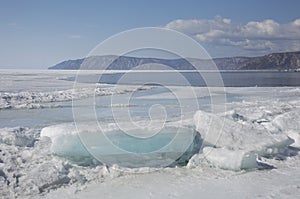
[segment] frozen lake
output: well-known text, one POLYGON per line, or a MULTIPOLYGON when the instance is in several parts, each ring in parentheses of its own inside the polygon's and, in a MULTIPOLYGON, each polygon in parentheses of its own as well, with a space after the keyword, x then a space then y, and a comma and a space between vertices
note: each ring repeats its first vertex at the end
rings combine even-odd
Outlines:
MULTIPOLYGON (((2 86, 0 92, 0 186, 3 197, 38 198, 42 196, 74 198, 84 196, 94 197, 103 193, 113 196, 131 197, 122 188, 115 190, 114 186, 126 187, 143 197, 152 196, 158 198, 172 197, 162 193, 171 192, 178 197, 191 193, 207 196, 221 196, 231 190, 230 196, 240 198, 244 194, 249 197, 272 197, 279 198, 286 197, 295 198, 299 193, 300 176, 299 139, 300 102, 299 73, 281 72, 255 72, 247 73, 233 72, 221 73, 226 87, 205 87, 200 76, 195 73, 186 72, 182 74, 193 87, 182 84, 170 72, 150 73, 128 73, 125 79, 120 78, 123 72, 117 71, 112 74, 104 74, 99 84, 99 71, 84 71, 74 89, 75 71, 23 71, 1 70, 0 81, 2 86), (107 139, 117 148, 112 148, 107 139), (119 79, 122 84, 114 85, 119 79), (101 159, 108 165, 101 165, 101 159), (161 190, 160 194, 153 190, 161 190), (264 186, 260 186, 262 179, 264 186)), ((206 73, 205 78, 213 78, 210 73, 206 73)))

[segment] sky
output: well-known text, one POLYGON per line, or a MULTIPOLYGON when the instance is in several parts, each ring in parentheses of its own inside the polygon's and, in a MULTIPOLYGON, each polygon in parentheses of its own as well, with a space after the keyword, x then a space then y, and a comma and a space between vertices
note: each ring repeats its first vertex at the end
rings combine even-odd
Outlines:
POLYGON ((64 60, 75 59, 84 57, 98 44, 114 34, 134 28, 149 27, 163 27, 179 31, 191 37, 201 44, 212 57, 245 56, 258 56, 273 52, 294 51, 300 50, 300 0, 253 0, 249 1, 233 0, 222 1, 212 0, 119 0, 102 1, 84 0, 51 0, 47 1, 29 0, 25 1, 19 0, 0 0, 0 68, 34 68, 43 69, 56 64, 64 60))

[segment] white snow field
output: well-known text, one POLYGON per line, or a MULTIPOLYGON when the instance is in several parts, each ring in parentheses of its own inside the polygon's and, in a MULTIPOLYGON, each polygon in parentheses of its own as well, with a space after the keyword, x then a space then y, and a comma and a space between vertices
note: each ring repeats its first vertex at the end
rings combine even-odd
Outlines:
MULTIPOLYGON (((173 96, 160 90, 154 86, 142 88, 135 86, 121 86, 117 90, 111 85, 99 84, 93 90, 89 83, 80 83, 78 89, 74 93, 73 82, 65 80, 76 75, 76 71, 22 71, 0 70, 1 91, 0 89, 0 198, 300 198, 300 87, 272 87, 264 88, 256 87, 234 88, 211 88, 208 93, 207 88, 195 88, 197 98, 202 108, 192 112, 188 105, 181 107, 170 101, 173 96), (154 163, 150 165, 151 159, 143 159, 139 162, 128 154, 114 155, 110 147, 103 144, 101 148, 94 147, 94 141, 97 137, 97 126, 90 121, 90 115, 84 115, 87 119, 80 123, 74 124, 71 108, 71 100, 79 100, 80 108, 95 95, 97 105, 95 109, 104 131, 109 135, 112 141, 119 136, 118 126, 111 118, 110 108, 114 107, 119 114, 128 107, 136 112, 135 123, 145 127, 143 132, 138 131, 125 120, 120 125, 128 130, 132 130, 134 136, 146 137, 162 124, 156 117, 149 126, 147 122, 148 113, 144 113, 151 101, 156 99, 171 110, 171 120, 166 123, 160 135, 159 140, 153 143, 152 147, 161 144, 174 134, 173 129, 179 129, 179 140, 163 152, 165 160, 175 155, 181 155, 174 163, 167 167, 160 167, 159 156, 151 156, 154 163), (226 111, 215 113, 209 111, 210 102, 208 98, 212 96, 217 97, 224 93, 227 97, 227 102, 215 106, 226 106, 226 111), (117 100, 126 97, 132 92, 137 93, 137 99, 142 102, 135 101, 130 104, 122 104, 122 99, 113 104, 107 98, 116 93, 117 100), (103 159, 93 156, 99 152, 104 153, 113 160, 111 165, 101 163, 103 159), (188 109, 181 122, 176 111, 178 107, 188 109), (79 135, 88 141, 87 147, 95 153, 91 155, 82 143, 79 135), (182 148, 187 141, 192 144, 188 147, 182 148), (133 164, 121 164, 126 161, 133 164)), ((178 86, 173 88, 188 102, 193 97, 186 88, 178 86)), ((138 149, 145 153, 153 149, 148 145, 139 144, 138 149)), ((130 151, 130 143, 127 138, 124 147, 130 151)), ((90 71, 86 74, 96 74, 96 71, 90 71)))

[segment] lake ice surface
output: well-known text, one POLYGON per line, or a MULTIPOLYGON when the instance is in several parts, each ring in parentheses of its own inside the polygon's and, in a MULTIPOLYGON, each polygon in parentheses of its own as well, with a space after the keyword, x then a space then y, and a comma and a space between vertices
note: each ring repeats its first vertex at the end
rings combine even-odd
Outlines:
MULTIPOLYGON (((91 84, 80 83, 80 92, 74 93, 73 82, 64 80, 77 73, 73 71, 21 71, 1 70, 0 82, 2 86, 0 108, 0 186, 2 198, 51 198, 56 197, 75 198, 96 197, 115 198, 127 198, 137 196, 144 198, 172 198, 177 197, 198 198, 202 196, 206 198, 239 198, 244 197, 297 198, 300 194, 300 135, 299 123, 300 119, 300 87, 272 87, 266 88, 250 87, 242 88, 210 89, 199 87, 195 88, 200 110, 196 110, 188 104, 193 102, 194 96, 183 87, 174 86, 184 105, 178 104, 172 95, 161 88, 153 86, 142 89, 135 85, 120 87, 116 91, 112 85, 97 85, 98 90, 91 90, 91 84), (129 109, 135 122, 145 127, 149 127, 147 122, 152 114, 154 120, 159 120, 160 109, 156 109, 149 115, 148 109, 159 102, 165 107, 168 115, 168 124, 182 128, 196 129, 201 135, 201 148, 189 158, 187 164, 164 168, 154 167, 123 167, 117 164, 106 166, 102 165, 85 151, 85 158, 80 156, 84 149, 76 139, 72 141, 72 135, 79 133, 74 130, 72 108, 72 97, 77 101, 75 110, 82 114, 80 120, 86 125, 95 114, 88 113, 94 93, 96 91, 96 97, 94 102, 97 118, 104 126, 109 127, 109 132, 114 131, 114 113, 118 116, 119 121, 126 127, 126 115, 123 110, 129 109), (221 99, 224 92, 226 93, 226 111, 211 113, 211 98, 220 103, 215 106, 224 106, 221 99), (124 98, 128 98, 133 91, 135 95, 133 101, 122 103, 124 98), (110 95, 117 93, 115 103, 110 106, 110 95), (68 156, 70 151, 74 152, 76 161, 68 156), (74 142, 78 151, 71 150, 74 142)), ((95 129, 91 124, 88 129, 95 129)))

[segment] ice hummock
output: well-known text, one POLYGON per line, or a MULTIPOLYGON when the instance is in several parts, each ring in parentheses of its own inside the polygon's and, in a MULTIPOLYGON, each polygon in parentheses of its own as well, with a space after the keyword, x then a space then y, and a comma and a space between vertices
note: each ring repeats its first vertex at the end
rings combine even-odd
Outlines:
POLYGON ((42 129, 41 136, 51 138, 51 153, 65 157, 81 164, 88 164, 94 159, 109 165, 116 164, 125 167, 135 168, 138 167, 160 167, 178 164, 183 164, 188 161, 191 156, 199 152, 201 144, 201 139, 199 134, 192 128, 184 127, 166 126, 161 129, 156 135, 152 135, 156 129, 138 129, 128 126, 127 130, 134 135, 143 134, 143 138, 138 138, 127 134, 119 129, 117 124, 111 123, 107 124, 100 130, 97 125, 90 123, 67 123, 46 127, 42 129), (145 139, 145 134, 150 136, 145 139))
POLYGON ((275 118, 272 122, 276 127, 277 127, 289 137, 294 140, 294 142, 291 146, 295 147, 300 149, 300 111, 298 110, 294 110, 280 115, 276 117, 275 118))
POLYGON ((194 119, 197 131, 200 133, 204 140, 204 144, 209 146, 220 147, 226 147, 232 150, 241 150, 254 151, 261 155, 267 154, 269 148, 280 148, 288 146, 293 142, 289 137, 282 133, 278 132, 271 132, 261 127, 254 123, 240 123, 236 121, 218 115, 205 112, 201 111, 196 111, 198 112, 194 115, 194 119))
MULTIPOLYGON (((230 112, 232 115, 231 120, 227 113, 218 115, 201 111, 197 111, 194 118, 196 129, 201 135, 203 139, 203 155, 193 157, 190 164, 195 166, 195 163, 200 162, 199 158, 203 158, 217 167, 231 170, 252 169, 258 167, 257 160, 257 156, 270 157, 274 156, 284 150, 290 145, 294 143, 294 140, 279 130, 275 131, 270 131, 266 128, 261 126, 261 124, 254 122, 247 122, 247 120, 240 122, 236 119, 236 115, 235 111, 230 112)), ((242 119, 243 119, 243 116, 238 116, 242 119)))
MULTIPOLYGON (((164 128, 156 138, 149 142, 142 140, 136 140, 126 135, 119 129, 117 124, 112 123, 108 123, 103 126, 101 130, 96 125, 89 123, 81 123, 77 124, 71 123, 55 125, 43 128, 41 132, 41 136, 51 137, 51 152, 57 155, 65 157, 81 164, 90 164, 94 158, 107 163, 130 167, 156 166, 163 165, 171 159, 180 160, 179 162, 187 162, 195 154, 202 153, 202 156, 195 155, 193 162, 197 158, 204 158, 212 164, 220 168, 234 170, 252 169, 258 167, 257 158, 259 156, 270 158, 275 156, 283 151, 290 145, 297 146, 298 133, 293 132, 288 135, 284 133, 276 126, 265 128, 264 124, 257 122, 249 121, 246 119, 241 122, 236 119, 236 112, 234 111, 222 114, 214 114, 198 110, 194 116, 194 127, 190 124, 180 128, 180 133, 178 133, 178 125, 174 129, 175 123, 164 128), (165 148, 162 151, 154 149, 159 149, 168 144, 176 132, 179 136, 175 144, 165 148), (185 145, 190 142, 189 147, 177 147, 185 145), (201 133, 201 139, 196 135, 201 133), (105 142, 107 138, 109 138, 109 142, 105 142), (100 132, 104 132, 105 136, 100 132), (111 148, 111 144, 115 146, 111 148)), ((141 130, 137 129, 129 123, 121 124, 134 135, 145 134, 152 134, 156 129, 147 129, 141 130)), ((265 121, 261 117, 258 121, 265 121)), ((287 127, 282 127, 282 129, 287 129, 287 127)), ((273 122, 269 122, 271 126, 273 122)))

